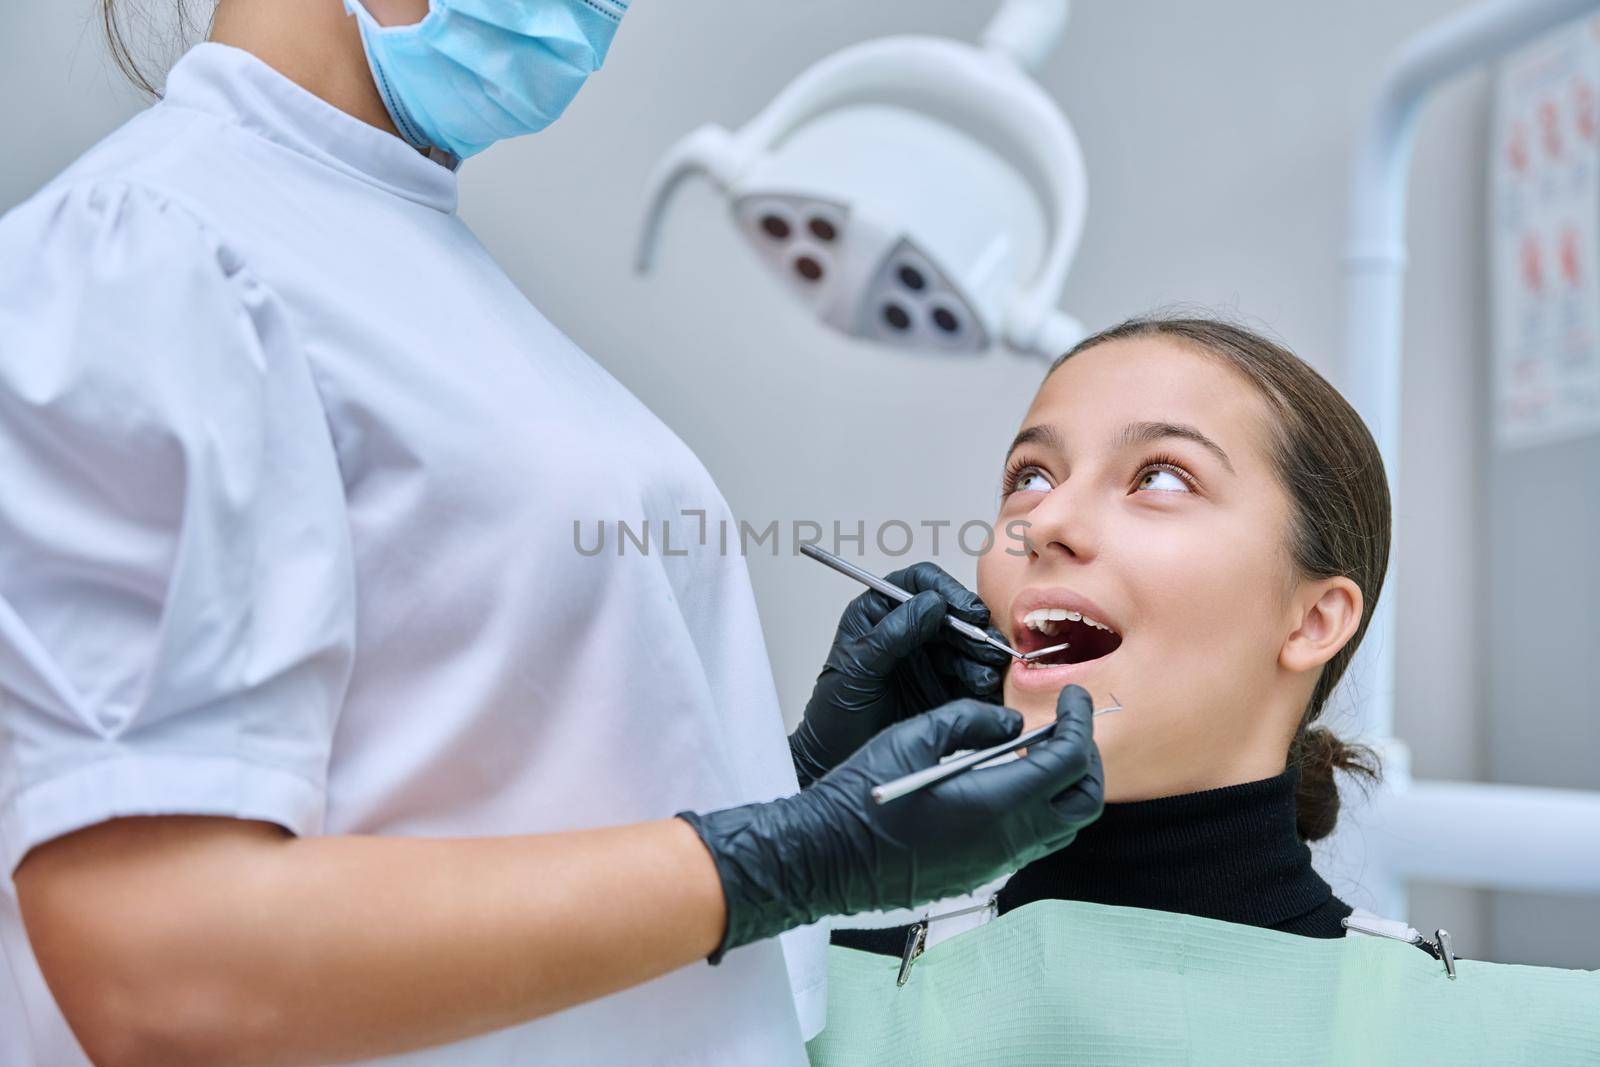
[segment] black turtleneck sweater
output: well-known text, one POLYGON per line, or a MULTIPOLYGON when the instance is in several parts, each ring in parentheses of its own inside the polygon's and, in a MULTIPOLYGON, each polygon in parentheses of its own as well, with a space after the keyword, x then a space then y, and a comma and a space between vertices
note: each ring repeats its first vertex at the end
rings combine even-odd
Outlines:
MULTIPOLYGON (((1079 833, 1070 845, 1021 869, 999 890, 998 907, 1001 914, 1038 899, 1066 899, 1183 913, 1313 937, 1336 938, 1346 933, 1339 923, 1353 910, 1335 897, 1327 883, 1312 868, 1309 848, 1296 835, 1294 795, 1299 773, 1292 768, 1276 778, 1160 799, 1106 805, 1102 817, 1079 833)), ((906 943, 907 926, 883 930, 834 930, 832 943, 899 956, 906 943)))

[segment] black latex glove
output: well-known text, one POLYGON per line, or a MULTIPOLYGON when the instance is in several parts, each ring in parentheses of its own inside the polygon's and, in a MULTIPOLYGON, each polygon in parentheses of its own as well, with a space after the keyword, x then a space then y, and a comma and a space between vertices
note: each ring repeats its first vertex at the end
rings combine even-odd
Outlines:
POLYGON ((969 890, 1070 844, 1078 830, 1098 817, 1103 807, 1103 774, 1092 732, 1092 701, 1084 688, 1072 685, 1059 695, 1055 731, 1018 760, 968 771, 880 806, 869 797, 870 787, 928 767, 958 750, 986 748, 1018 735, 1023 719, 1017 711, 966 698, 885 730, 809 789, 777 800, 706 813, 678 812, 697 830, 713 856, 727 902, 727 924, 721 945, 707 959, 716 964, 727 950, 830 916, 916 905, 969 890))
POLYGON ((802 790, 834 768, 885 727, 963 697, 993 697, 1011 657, 1007 653, 957 633, 942 621, 947 611, 980 628, 989 628, 990 614, 981 600, 935 564, 922 562, 889 575, 887 580, 916 595, 903 605, 873 590, 854 599, 843 613, 832 646, 798 727, 789 739, 794 766, 802 790))

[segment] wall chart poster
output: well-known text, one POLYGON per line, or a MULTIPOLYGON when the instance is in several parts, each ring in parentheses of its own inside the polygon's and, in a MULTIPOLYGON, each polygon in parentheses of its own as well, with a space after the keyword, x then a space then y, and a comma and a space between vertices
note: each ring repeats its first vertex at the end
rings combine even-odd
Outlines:
POLYGON ((1588 19, 1546 37, 1511 57, 1502 67, 1495 95, 1490 185, 1490 245, 1494 362, 1494 419, 1497 443, 1505 449, 1528 446, 1600 432, 1600 189, 1600 19, 1588 19))

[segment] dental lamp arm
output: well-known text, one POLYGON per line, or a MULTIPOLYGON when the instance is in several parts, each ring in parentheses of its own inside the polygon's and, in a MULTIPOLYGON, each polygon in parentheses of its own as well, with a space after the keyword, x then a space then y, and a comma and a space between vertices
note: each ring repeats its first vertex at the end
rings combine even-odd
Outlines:
POLYGON ((998 331, 1007 344, 1021 352, 1049 356, 1072 331, 1056 307, 1084 228, 1087 205, 1087 178, 1081 150, 1072 129, 1054 101, 1012 62, 968 45, 933 38, 893 37, 852 46, 816 64, 784 89, 761 113, 735 134, 714 126, 703 127, 677 145, 655 171, 637 263, 641 272, 652 264, 664 207, 685 176, 703 172, 724 189, 736 182, 750 161, 765 155, 808 121, 827 111, 865 101, 903 101, 926 109, 995 146, 1004 156, 1017 162, 1038 191, 1049 213, 1053 234, 1041 267, 1005 307, 998 331))
POLYGON ((701 127, 677 143, 657 165, 650 178, 646 212, 635 259, 635 272, 644 274, 651 269, 659 246, 660 232, 666 208, 679 188, 688 178, 703 174, 720 190, 725 190, 736 180, 748 161, 749 154, 734 135, 720 126, 709 124, 701 127))
POLYGON ((1070 0, 1005 0, 981 35, 981 41, 984 49, 1006 56, 1025 70, 1037 71, 1054 50, 1063 36, 1070 13, 1070 0))
POLYGON ((1048 210, 1054 232, 1038 273, 1020 288, 1004 311, 999 331, 1005 343, 1019 352, 1054 357, 1053 347, 1073 332, 1056 306, 1083 232, 1087 207, 1087 176, 1080 146, 1060 107, 1035 82, 1013 64, 958 42, 899 36, 851 47, 817 64, 789 86, 737 136, 751 156, 766 153, 815 115, 862 100, 907 100, 993 144, 1006 157, 1020 163, 1048 210))
POLYGON ((1063 311, 1050 309, 1033 333, 1025 333, 1017 327, 1020 318, 1008 324, 1007 344, 1023 354, 1034 355, 1052 363, 1086 337, 1088 332, 1079 319, 1063 311))
POLYGON ((861 103, 901 102, 947 120, 1014 162, 1036 188, 1050 218, 1052 235, 1037 273, 1001 309, 993 330, 1013 350, 1054 359, 1082 334, 1080 326, 1056 309, 1085 224, 1088 179, 1078 141, 1060 108, 1023 69, 1043 58, 1066 24, 1067 0, 1007 0, 985 35, 985 49, 931 37, 892 37, 852 46, 819 62, 790 83, 768 106, 737 132, 706 125, 676 144, 653 172, 635 268, 642 273, 653 265, 665 209, 684 179, 703 173, 721 190, 731 189, 753 162, 771 152, 800 127, 825 112, 861 103))

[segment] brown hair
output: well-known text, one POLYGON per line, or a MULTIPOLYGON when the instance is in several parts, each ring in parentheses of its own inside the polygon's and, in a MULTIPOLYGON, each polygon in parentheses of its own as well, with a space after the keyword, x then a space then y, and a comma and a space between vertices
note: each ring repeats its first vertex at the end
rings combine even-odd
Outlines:
POLYGON ((1166 338, 1220 359, 1253 382, 1274 415, 1269 429, 1272 464, 1292 504, 1285 548, 1295 572, 1312 580, 1337 576, 1351 578, 1363 593, 1362 617, 1352 638, 1323 666, 1288 752, 1288 764, 1300 770, 1295 802, 1298 836, 1310 842, 1332 832, 1340 809, 1335 770, 1377 781, 1380 770, 1376 754, 1366 746, 1346 744, 1325 726, 1313 726, 1364 636, 1383 584, 1391 537, 1390 497, 1382 457, 1369 431, 1355 410, 1315 369, 1283 347, 1240 326, 1210 318, 1146 316, 1129 320, 1082 340, 1050 367, 1052 372, 1071 357, 1105 342, 1137 338, 1166 338))
POLYGON ((174 27, 165 34, 160 33, 150 12, 140 6, 131 12, 126 9, 124 0, 101 0, 101 19, 113 61, 126 77, 140 90, 151 97, 159 97, 161 93, 141 63, 129 39, 135 33, 147 43, 152 43, 165 36, 164 48, 179 48, 202 29, 190 9, 190 0, 170 0, 175 14, 174 27))

